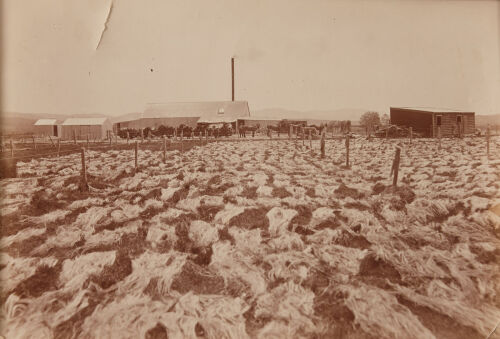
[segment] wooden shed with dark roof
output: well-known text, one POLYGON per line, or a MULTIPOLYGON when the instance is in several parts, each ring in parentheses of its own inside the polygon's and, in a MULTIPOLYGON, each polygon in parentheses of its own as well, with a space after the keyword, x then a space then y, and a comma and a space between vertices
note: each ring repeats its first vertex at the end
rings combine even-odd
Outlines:
POLYGON ((413 131, 427 137, 438 137, 438 127, 440 127, 442 136, 453 136, 471 134, 475 133, 475 113, 471 112, 454 109, 433 108, 425 107, 390 107, 390 123, 396 125, 403 127, 412 127, 413 131))

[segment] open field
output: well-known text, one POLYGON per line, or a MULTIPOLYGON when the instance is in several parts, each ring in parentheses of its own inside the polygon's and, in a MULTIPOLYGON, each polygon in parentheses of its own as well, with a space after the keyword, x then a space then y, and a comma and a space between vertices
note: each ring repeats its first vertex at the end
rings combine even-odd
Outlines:
POLYGON ((2 223, 0 280, 2 305, 0 334, 8 338, 171 338, 295 338, 486 338, 500 319, 500 179, 500 137, 491 139, 489 159, 483 138, 443 139, 443 150, 437 150, 436 140, 418 139, 410 145, 399 140, 351 140, 351 167, 346 169, 344 141, 327 140, 327 157, 320 159, 316 140, 314 152, 293 141, 215 142, 183 152, 169 150, 165 164, 161 152, 150 149, 139 152, 140 171, 135 174, 132 150, 88 151, 87 167, 90 192, 79 192, 81 163, 79 154, 16 163, 19 178, 0 180, 2 223), (389 176, 396 143, 402 146, 398 188, 392 188, 389 176))

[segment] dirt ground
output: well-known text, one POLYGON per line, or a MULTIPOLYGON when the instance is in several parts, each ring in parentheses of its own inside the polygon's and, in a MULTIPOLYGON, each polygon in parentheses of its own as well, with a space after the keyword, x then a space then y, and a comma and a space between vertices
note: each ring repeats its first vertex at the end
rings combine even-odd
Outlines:
MULTIPOLYGON (((7 338, 199 338, 486 338, 500 319, 499 259, 500 255, 500 137, 492 139, 488 158, 484 138, 444 139, 440 151, 435 140, 380 140, 352 139, 350 145, 350 167, 345 166, 345 143, 340 140, 327 140, 325 158, 320 157, 318 139, 313 141, 313 150, 293 140, 214 142, 201 146, 196 141, 182 150, 169 148, 164 162, 158 145, 144 146, 139 153, 139 171, 134 170, 134 155, 132 149, 87 150, 88 191, 82 191, 80 153, 17 161, 17 178, 1 179, 0 300, 2 304, 0 334, 7 338), (391 168, 396 146, 402 147, 398 187, 392 187, 391 168)), ((490 337, 499 337, 498 330, 490 337)))

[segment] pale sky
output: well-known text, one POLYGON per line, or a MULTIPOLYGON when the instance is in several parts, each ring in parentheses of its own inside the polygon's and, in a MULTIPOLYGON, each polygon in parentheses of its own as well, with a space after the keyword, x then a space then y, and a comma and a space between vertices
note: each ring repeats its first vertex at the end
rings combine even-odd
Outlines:
POLYGON ((500 113, 500 1, 364 1, 278 0, 267 1, 147 0, 115 0, 100 46, 96 49, 109 9, 110 0, 3 0, 2 112, 11 112, 68 114, 99 113, 114 115, 142 111, 148 102, 231 100, 230 57, 235 56, 236 100, 248 100, 251 110, 275 107, 298 110, 324 110, 348 108, 362 108, 388 112, 390 106, 429 106, 464 109, 482 114, 500 113))

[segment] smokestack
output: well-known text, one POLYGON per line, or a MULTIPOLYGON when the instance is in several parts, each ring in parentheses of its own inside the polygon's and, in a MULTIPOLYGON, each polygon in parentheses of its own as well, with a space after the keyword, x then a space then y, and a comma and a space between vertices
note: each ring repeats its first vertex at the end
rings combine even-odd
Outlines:
POLYGON ((232 57, 231 60, 231 72, 232 88, 232 101, 234 101, 235 95, 234 78, 234 57, 232 57))

